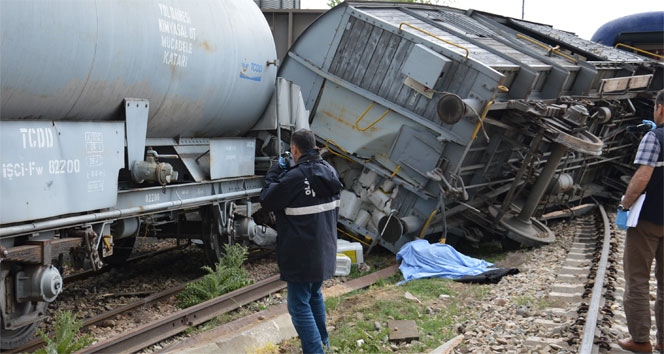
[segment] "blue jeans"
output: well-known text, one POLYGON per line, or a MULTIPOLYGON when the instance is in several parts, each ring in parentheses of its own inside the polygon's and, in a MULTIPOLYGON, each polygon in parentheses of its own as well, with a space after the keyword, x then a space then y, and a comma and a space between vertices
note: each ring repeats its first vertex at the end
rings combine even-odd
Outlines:
POLYGON ((288 311, 291 316, 292 322, 300 338, 302 346, 302 350, 304 354, 315 353, 324 353, 323 344, 329 348, 328 335, 325 325, 326 321, 325 306, 324 299, 320 290, 322 282, 305 283, 287 282, 288 288, 287 303, 288 311))

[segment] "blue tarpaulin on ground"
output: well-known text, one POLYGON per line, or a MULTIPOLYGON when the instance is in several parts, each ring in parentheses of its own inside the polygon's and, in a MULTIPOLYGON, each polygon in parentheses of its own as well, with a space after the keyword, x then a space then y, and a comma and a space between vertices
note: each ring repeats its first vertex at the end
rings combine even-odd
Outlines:
POLYGON ((415 279, 434 277, 447 278, 453 279, 468 275, 477 275, 485 272, 493 268, 493 264, 482 260, 469 257, 458 252, 450 245, 437 243, 431 244, 428 241, 420 239, 405 244, 397 254, 397 261, 401 261, 400 269, 404 277, 403 283, 415 279))

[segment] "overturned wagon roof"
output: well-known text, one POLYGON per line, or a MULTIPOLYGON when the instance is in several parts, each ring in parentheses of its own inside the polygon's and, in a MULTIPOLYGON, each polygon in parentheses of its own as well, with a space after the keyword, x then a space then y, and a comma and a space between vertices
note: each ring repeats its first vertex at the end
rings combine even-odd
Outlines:
POLYGON ((661 85, 661 80, 652 80, 662 72, 662 64, 654 60, 582 39, 573 34, 544 25, 471 10, 464 10, 434 5, 385 2, 344 2, 320 16, 299 38, 291 48, 278 73, 301 86, 306 108, 312 113, 318 136, 333 141, 337 131, 345 131, 346 150, 368 156, 381 155, 398 131, 386 124, 375 125, 384 117, 398 115, 416 125, 429 129, 443 140, 465 145, 468 139, 475 136, 473 129, 457 123, 462 115, 484 116, 488 110, 504 108, 509 100, 556 100, 562 96, 599 96, 617 92, 631 93, 650 88, 651 84, 661 85), (463 106, 450 97, 450 93, 464 101, 463 106), (377 139, 365 144, 367 133, 377 139))
MULTIPOLYGON (((554 99, 563 95, 588 95, 601 90, 603 79, 651 73, 661 69, 661 65, 648 58, 582 39, 569 32, 555 29, 549 26, 472 10, 464 10, 434 5, 385 2, 345 2, 324 14, 304 33, 292 48, 289 57, 313 69, 394 102, 401 106, 406 105, 407 90, 402 90, 403 81, 408 75, 409 65, 442 66, 444 70, 428 70, 442 73, 440 77, 422 82, 425 90, 445 91, 452 92, 464 98, 482 99, 485 95, 472 91, 477 79, 485 85, 496 82, 488 91, 500 86, 508 89, 497 93, 498 99, 554 99), (428 51, 439 54, 440 62, 431 64, 428 51), (425 52, 418 57, 411 57, 413 51, 425 52)), ((426 105, 421 99, 409 109, 420 115, 433 112, 433 104, 426 105)), ((296 73, 289 70, 289 58, 282 69, 282 76, 297 77, 296 73)), ((312 105, 316 98, 310 96, 308 102, 312 105)), ((424 72, 419 73, 422 77, 432 73, 424 72)))

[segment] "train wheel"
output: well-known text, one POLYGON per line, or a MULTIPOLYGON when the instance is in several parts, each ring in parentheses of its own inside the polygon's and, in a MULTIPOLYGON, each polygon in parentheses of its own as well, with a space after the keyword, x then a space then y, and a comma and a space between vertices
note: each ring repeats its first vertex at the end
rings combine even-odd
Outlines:
POLYGON ((202 217, 202 235, 203 247, 206 258, 208 264, 213 267, 219 260, 225 256, 224 245, 232 243, 232 237, 222 234, 224 228, 220 224, 221 222, 219 217, 215 217, 212 208, 212 206, 201 211, 202 217))
MULTIPOLYGON (((35 337, 35 333, 40 321, 35 322, 31 324, 12 330, 4 330, 4 321, 0 314, 0 324, 2 328, 0 338, 0 350, 8 350, 16 348, 26 343, 31 340, 35 337)), ((45 309, 46 304, 43 303, 45 309)))
MULTIPOLYGON (((13 293, 13 289, 7 289, 6 286, 13 286, 7 283, 12 283, 13 278, 7 279, 10 275, 7 269, 2 272, 2 280, 0 283, 0 298, 2 302, 2 309, 8 308, 8 301, 12 302, 11 306, 12 312, 8 314, 10 318, 15 318, 20 320, 20 317, 31 314, 36 312, 40 316, 44 314, 47 306, 46 302, 31 302, 15 303, 13 299, 7 299, 6 296, 13 293)), ((36 329, 41 321, 37 321, 14 329, 5 329, 5 324, 9 321, 5 317, 4 311, 0 311, 0 350, 8 350, 16 348, 26 343, 34 338, 36 329)))

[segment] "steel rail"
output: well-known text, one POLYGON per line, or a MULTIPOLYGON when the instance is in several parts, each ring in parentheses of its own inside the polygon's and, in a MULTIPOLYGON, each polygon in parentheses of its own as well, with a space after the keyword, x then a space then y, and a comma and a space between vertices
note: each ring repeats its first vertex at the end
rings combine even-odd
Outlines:
POLYGON ((160 203, 143 206, 120 209, 110 210, 102 212, 51 220, 0 228, 0 237, 15 235, 68 226, 77 224, 90 223, 110 219, 124 218, 129 217, 169 210, 175 208, 180 208, 213 202, 223 199, 239 198, 247 196, 255 196, 259 194, 261 189, 257 188, 242 191, 232 192, 214 195, 160 203))
POLYGON ((139 350, 180 333, 190 327, 198 325, 224 313, 226 313, 264 297, 272 293, 280 291, 286 287, 286 283, 279 279, 279 274, 269 278, 205 302, 177 312, 160 320, 150 323, 80 350, 78 353, 108 353, 133 352, 139 350))
MULTIPOLYGON (((138 307, 160 301, 180 292, 188 284, 198 279, 170 288, 128 304, 86 319, 83 322, 81 328, 84 329, 93 325, 96 325, 107 319, 109 319, 138 307)), ((96 272, 91 270, 73 274, 63 278, 65 284, 86 279, 90 277, 104 273, 114 267, 108 266, 96 272)), ((31 341, 6 353, 16 353, 33 352, 42 347, 45 342, 40 336, 31 341)), ((133 263, 178 249, 180 247, 176 246, 146 253, 129 258, 126 262, 133 263)))
POLYGON ((586 317, 586 321, 583 330, 583 335, 579 351, 582 354, 588 354, 592 352, 595 337, 595 333, 601 300, 603 296, 604 279, 608 262, 610 247, 611 233, 607 214, 603 206, 598 204, 603 221, 604 229, 603 245, 600 260, 594 282, 591 298, 586 317))
MULTIPOLYGON (((113 318, 120 314, 127 312, 136 308, 142 306, 161 301, 182 291, 188 283, 184 283, 175 287, 167 289, 139 300, 87 319, 83 322, 81 328, 84 329, 99 324, 105 320, 113 318)), ((42 347, 45 343, 42 338, 37 338, 26 344, 12 350, 6 353, 16 353, 33 352, 42 347)))
MULTIPOLYGON (((99 324, 105 320, 110 319, 139 307, 159 302, 179 293, 189 284, 202 278, 198 278, 193 280, 162 291, 151 295, 136 301, 90 318, 83 321, 81 328, 85 329, 91 326, 99 324)), ((42 347, 45 343, 42 338, 36 338, 31 341, 17 348, 11 350, 6 353, 14 353, 33 352, 42 347)), ((178 246, 151 252, 131 258, 127 262, 134 262, 170 251, 177 249, 178 246)), ((92 271, 79 273, 73 275, 70 277, 77 277, 75 280, 65 277, 65 282, 79 280, 78 276, 84 279, 92 275, 98 274, 101 272, 107 271, 113 267, 107 267, 97 272, 92 271)), ((249 255, 248 261, 259 259, 272 251, 265 252, 256 252, 249 255)))

